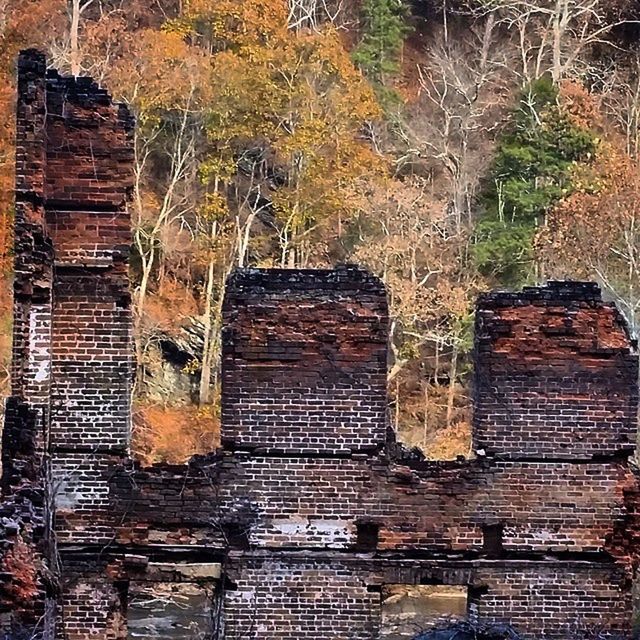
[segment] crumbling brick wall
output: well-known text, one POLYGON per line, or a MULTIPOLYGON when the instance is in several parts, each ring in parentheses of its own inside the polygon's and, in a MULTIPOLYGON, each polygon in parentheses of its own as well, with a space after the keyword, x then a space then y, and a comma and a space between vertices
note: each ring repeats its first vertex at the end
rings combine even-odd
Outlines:
POLYGON ((494 293, 481 296, 476 317, 476 363, 474 418, 475 445, 499 456, 520 459, 532 458, 576 460, 615 456, 628 457, 636 447, 638 392, 638 360, 625 324, 614 305, 602 302, 597 284, 555 283, 545 289, 529 288, 520 293, 494 293))
MULTIPOLYGON (((0 548, 5 556, 23 537, 37 566, 37 593, 30 608, 0 625, 31 623, 45 611, 47 638, 124 640, 128 601, 139 584, 193 582, 212 594, 213 638, 377 640, 384 585, 454 585, 468 588, 469 619, 511 623, 527 638, 559 638, 594 627, 629 635, 632 616, 631 580, 637 557, 639 482, 629 462, 637 432, 637 353, 621 317, 591 283, 555 283, 513 294, 495 293, 479 298, 476 326, 474 460, 429 462, 397 445, 388 424, 386 386, 389 318, 385 288, 377 278, 356 266, 325 270, 238 270, 228 280, 223 308, 222 448, 184 464, 141 467, 127 458, 130 413, 131 321, 126 269, 130 227, 125 205, 131 186, 131 121, 126 111, 88 80, 63 78, 44 70, 44 58, 27 51, 19 64, 14 395, 6 410, 2 515, 18 524, 0 531, 0 548)), ((17 601, 5 588, 0 597, 5 610, 17 601)))
POLYGON ((25 50, 18 61, 14 318, 14 349, 12 372, 12 398, 8 401, 3 442, 3 513, 13 504, 12 529, 18 529, 13 537, 24 541, 37 569, 38 596, 25 594, 24 603, 0 603, 12 611, 8 625, 31 625, 34 636, 53 637, 56 615, 53 605, 64 588, 57 563, 58 553, 65 553, 56 542, 109 541, 107 472, 127 454, 130 428, 131 348, 131 318, 127 268, 131 226, 125 205, 132 191, 132 120, 124 107, 113 104, 108 94, 88 78, 64 78, 47 69, 43 54, 25 50), (23 605, 29 616, 17 615, 23 605))
POLYGON ((617 534, 629 530, 629 488, 638 484, 628 462, 635 424, 637 362, 634 345, 614 307, 603 302, 595 285, 554 283, 519 294, 493 294, 479 300, 476 372, 477 404, 474 433, 478 459, 444 463, 404 459, 391 441, 382 446, 384 420, 374 426, 356 409, 335 426, 334 417, 345 401, 341 390, 358 376, 358 362, 340 363, 338 346, 358 337, 366 376, 372 363, 385 371, 378 328, 388 326, 383 289, 369 288, 370 276, 353 267, 331 271, 300 272, 239 271, 230 281, 225 304, 224 362, 226 415, 223 420, 224 453, 192 460, 189 466, 121 470, 112 481, 113 508, 124 515, 118 539, 151 553, 156 544, 178 543, 204 544, 217 551, 226 568, 225 638, 273 637, 275 620, 287 620, 277 637, 378 638, 381 584, 457 584, 469 587, 469 615, 483 621, 511 621, 527 637, 564 637, 575 630, 600 627, 626 634, 631 629, 631 560, 614 541, 617 534), (335 288, 340 324, 326 321, 331 288, 335 288), (334 410, 307 413, 301 409, 300 398, 334 410), (544 328, 547 342, 542 359, 534 349, 544 328), (280 414, 297 428, 283 436, 280 414), (329 615, 323 605, 327 597, 342 615, 329 615), (337 394, 335 407, 326 395, 333 379, 337 394), (375 434, 368 447, 363 447, 359 434, 375 434), (363 304, 380 316, 377 321, 361 311, 363 304), (546 398, 556 404, 557 412, 547 413, 546 398), (602 406, 608 393, 614 393, 611 407, 602 406), (531 391, 520 380, 531 379, 531 391), (304 439, 307 425, 313 440, 304 439), (570 365, 576 359, 575 380, 570 365), (546 328, 559 323, 561 331, 546 328))
POLYGON ((2 457, 2 481, 0 485, 3 499, 0 503, 0 636, 19 637, 26 632, 37 639, 51 621, 49 617, 50 608, 51 584, 47 582, 49 573, 46 566, 50 541, 47 525, 48 508, 42 457, 38 449, 39 423, 37 413, 17 398, 10 398, 5 405, 2 457))

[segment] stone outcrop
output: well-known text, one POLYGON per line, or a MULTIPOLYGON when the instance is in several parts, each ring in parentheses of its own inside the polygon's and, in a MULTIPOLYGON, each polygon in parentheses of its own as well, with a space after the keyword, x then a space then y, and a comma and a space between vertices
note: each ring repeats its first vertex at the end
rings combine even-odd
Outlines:
MULTIPOLYGON (((128 623, 138 633, 149 599, 186 588, 184 600, 203 634, 216 638, 374 640, 380 637, 382 593, 386 585, 448 585, 467 588, 467 616, 471 625, 510 624, 524 638, 564 638, 599 631, 629 636, 633 622, 632 581, 637 558, 639 481, 631 463, 637 431, 638 365, 636 346, 615 306, 604 301, 596 284, 554 283, 516 293, 491 293, 478 300, 475 344, 474 459, 432 463, 403 451, 388 426, 386 387, 389 320, 385 287, 376 277, 352 265, 330 270, 237 270, 228 280, 223 308, 222 447, 183 466, 161 465, 142 468, 127 457, 130 415, 131 321, 126 272, 129 223, 125 205, 131 186, 131 119, 91 82, 45 73, 42 56, 28 51, 21 57, 19 86, 14 388, 6 413, 0 543, 3 556, 27 560, 26 580, 19 582, 15 562, 2 565, 0 629, 27 628, 33 637, 126 639, 128 623)), ((190 616, 182 610, 174 628, 183 628, 190 616)))

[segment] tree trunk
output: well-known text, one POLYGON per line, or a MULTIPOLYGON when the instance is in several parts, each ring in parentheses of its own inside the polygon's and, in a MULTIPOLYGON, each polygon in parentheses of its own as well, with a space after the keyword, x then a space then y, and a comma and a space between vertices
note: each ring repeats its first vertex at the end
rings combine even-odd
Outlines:
POLYGON ((448 395, 447 404, 446 425, 448 429, 451 426, 454 408, 455 392, 457 373, 458 351, 458 346, 454 344, 451 359, 449 375, 448 395))
POLYGON ((427 447, 428 428, 429 422, 429 396, 428 381, 426 381, 424 385, 424 408, 423 431, 423 451, 426 451, 427 447))
POLYGON ((199 406, 207 405, 210 401, 211 378, 214 352, 214 341, 212 315, 215 268, 215 262, 213 253, 212 251, 209 261, 207 275, 205 302, 204 327, 204 341, 199 392, 199 406))
POLYGON ((75 76, 80 75, 80 63, 79 40, 79 30, 81 10, 80 0, 72 0, 71 13, 70 36, 70 59, 71 73, 75 76))

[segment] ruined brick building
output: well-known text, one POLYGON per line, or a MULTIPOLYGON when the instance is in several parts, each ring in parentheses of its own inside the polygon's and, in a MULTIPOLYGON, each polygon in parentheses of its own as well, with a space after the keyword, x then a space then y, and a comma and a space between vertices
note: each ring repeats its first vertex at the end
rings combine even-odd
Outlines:
POLYGON ((377 278, 353 266, 324 271, 240 270, 228 280, 224 303, 222 449, 184 465, 140 468, 128 458, 132 364, 130 299, 127 275, 129 232, 127 202, 132 186, 132 122, 128 112, 89 80, 65 78, 46 70, 43 55, 28 50, 19 61, 13 393, 6 405, 0 514, 0 629, 12 638, 119 639, 135 637, 135 596, 157 583, 170 590, 190 586, 189 621, 202 621, 200 637, 272 640, 373 640, 380 637, 381 593, 386 585, 456 585, 466 590, 469 619, 509 622, 527 638, 563 638, 596 628, 628 637, 632 623, 632 581, 636 558, 638 479, 629 461, 635 450, 638 400, 638 358, 622 317, 593 284, 555 283, 521 292, 485 294, 477 303, 475 351, 474 460, 427 462, 396 444, 388 425, 386 390, 388 315, 385 288, 377 278))

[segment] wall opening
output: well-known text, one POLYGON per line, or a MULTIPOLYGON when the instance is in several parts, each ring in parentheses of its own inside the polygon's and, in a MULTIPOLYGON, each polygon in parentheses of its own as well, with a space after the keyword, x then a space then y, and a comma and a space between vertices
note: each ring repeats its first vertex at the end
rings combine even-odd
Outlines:
POLYGON ((152 582, 131 582, 129 589, 129 598, 127 610, 127 640, 204 640, 212 637, 214 629, 213 621, 214 615, 214 588, 210 585, 202 585, 191 583, 152 582))
POLYGON ((503 553, 503 532, 504 526, 501 522, 494 524, 486 524, 482 526, 483 534, 483 553, 489 558, 493 559, 500 558, 503 553))
POLYGON ((413 585, 392 584, 383 586, 382 596, 381 640, 410 640, 421 632, 465 620, 467 616, 468 589, 464 586, 435 585, 413 585))
POLYGON ((366 522, 359 522, 356 526, 356 548, 360 551, 375 551, 377 548, 379 540, 379 533, 380 527, 378 523, 366 522))

